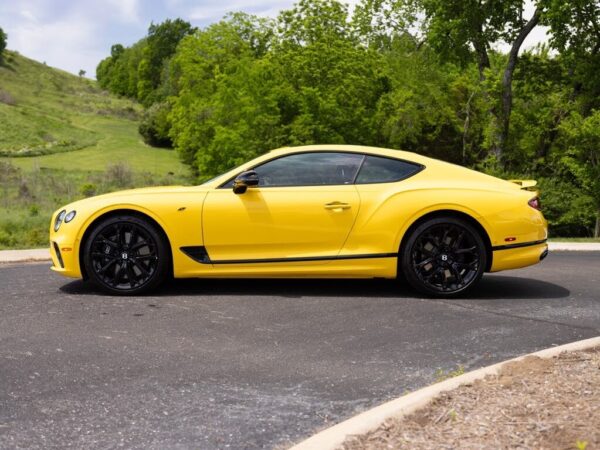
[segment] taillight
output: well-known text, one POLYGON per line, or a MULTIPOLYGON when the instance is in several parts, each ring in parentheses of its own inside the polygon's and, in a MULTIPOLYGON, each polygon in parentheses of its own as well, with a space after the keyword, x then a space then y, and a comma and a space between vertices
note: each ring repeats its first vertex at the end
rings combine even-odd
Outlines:
POLYGON ((539 211, 541 211, 541 202, 539 198, 540 197, 534 197, 528 201, 528 205, 533 208, 539 211))

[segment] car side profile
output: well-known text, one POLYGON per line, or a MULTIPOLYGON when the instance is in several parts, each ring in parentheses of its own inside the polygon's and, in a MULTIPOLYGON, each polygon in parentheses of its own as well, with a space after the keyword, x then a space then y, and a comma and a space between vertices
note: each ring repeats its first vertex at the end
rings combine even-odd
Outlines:
POLYGON ((130 295, 150 292, 169 276, 177 278, 207 277, 402 278, 423 294, 440 297, 461 295, 476 285, 484 273, 535 265, 547 255, 547 226, 532 181, 507 181, 410 152, 369 147, 338 145, 322 145, 279 149, 267 153, 201 185, 134 189, 80 200, 60 208, 53 216, 49 232, 54 271, 65 276, 89 280, 107 293, 130 295))

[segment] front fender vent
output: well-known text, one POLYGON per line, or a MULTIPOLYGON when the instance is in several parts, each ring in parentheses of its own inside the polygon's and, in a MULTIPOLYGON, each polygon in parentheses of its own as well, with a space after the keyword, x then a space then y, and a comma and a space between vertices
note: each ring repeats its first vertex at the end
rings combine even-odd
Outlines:
POLYGON ((195 261, 204 264, 211 264, 211 262, 205 247, 203 246, 187 246, 183 247, 180 247, 180 250, 189 257, 195 261))

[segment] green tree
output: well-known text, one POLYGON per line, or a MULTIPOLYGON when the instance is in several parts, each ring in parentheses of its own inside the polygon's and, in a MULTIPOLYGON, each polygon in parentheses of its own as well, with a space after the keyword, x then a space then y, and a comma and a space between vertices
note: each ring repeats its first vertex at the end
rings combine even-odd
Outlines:
POLYGON ((113 45, 111 49, 111 56, 101 61, 97 67, 96 72, 96 77, 100 86, 116 94, 132 98, 137 98, 138 69, 146 43, 145 39, 142 39, 130 47, 126 48, 119 44, 113 45))
POLYGON ((377 138, 373 131, 378 100, 390 85, 384 69, 385 62, 376 50, 366 48, 360 44, 353 32, 346 5, 332 0, 315 2, 308 0, 302 0, 291 10, 282 12, 278 20, 280 40, 273 50, 273 60, 279 67, 288 88, 286 92, 282 92, 282 103, 285 107, 285 119, 288 144, 337 143, 375 144, 377 138))
POLYGON ((570 100, 581 99, 584 114, 589 113, 591 109, 600 107, 600 0, 571 0, 567 2, 558 0, 546 0, 548 5, 546 14, 544 16, 544 23, 550 26, 550 45, 558 51, 569 67, 569 73, 572 89, 570 100))
POLYGON ((569 118, 562 123, 561 130, 564 134, 566 152, 560 156, 560 161, 564 167, 568 168, 570 173, 588 195, 593 199, 596 210, 596 222, 594 232, 594 237, 600 237, 600 110, 593 110, 589 116, 585 118, 576 112, 572 113, 569 118))
POLYGON ((6 48, 7 42, 7 34, 2 30, 4 29, 0 28, 0 63, 4 62, 3 61, 3 53, 6 48))
POLYGON ((155 93, 161 82, 161 77, 166 61, 174 54, 178 44, 185 36, 191 34, 194 30, 190 23, 178 18, 174 20, 168 19, 160 24, 151 24, 149 28, 145 46, 142 53, 142 57, 138 67, 138 75, 137 98, 147 105, 151 104, 155 99, 155 93))
POLYGON ((151 106, 145 111, 139 126, 139 132, 147 144, 157 147, 172 147, 172 142, 169 136, 170 124, 168 117, 170 110, 170 105, 166 102, 156 103, 151 106))
MULTIPOLYGON (((252 130, 248 120, 265 123, 265 114, 257 114, 256 110, 269 103, 277 84, 277 73, 272 73, 270 77, 260 75, 270 71, 268 60, 263 63, 264 67, 254 64, 264 54, 274 33, 270 21, 242 14, 235 14, 222 21, 183 39, 169 67, 178 90, 169 119, 172 124, 170 132, 175 147, 182 159, 203 176, 209 176, 228 169, 246 157, 255 155, 257 143, 241 137, 252 130)), ((265 138, 263 151, 268 150, 269 140, 265 138)), ((262 130, 253 129, 255 135, 260 135, 262 130)))
POLYGON ((431 45, 447 57, 456 57, 463 62, 471 56, 471 45, 474 49, 481 81, 486 78, 486 70, 491 68, 489 52, 492 45, 500 41, 508 43, 510 48, 503 70, 500 83, 500 107, 493 105, 490 110, 495 119, 493 135, 490 141, 490 149, 493 155, 500 160, 504 157, 508 138, 513 99, 512 85, 514 72, 517 65, 519 53, 524 40, 539 22, 543 11, 543 7, 538 4, 530 19, 524 19, 525 0, 496 1, 462 0, 421 0, 427 19, 426 23, 428 39, 431 45))

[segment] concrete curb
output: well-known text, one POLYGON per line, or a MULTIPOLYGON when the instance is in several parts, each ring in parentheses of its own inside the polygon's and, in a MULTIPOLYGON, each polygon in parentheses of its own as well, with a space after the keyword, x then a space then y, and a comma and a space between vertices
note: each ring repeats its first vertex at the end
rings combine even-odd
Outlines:
MULTIPOLYGON (((15 250, 4 250, 0 251, 0 263, 13 263, 24 262, 47 261, 51 261, 50 251, 47 247, 43 249, 15 250)), ((581 243, 559 242, 549 242, 549 251, 600 251, 600 243, 581 243)))
POLYGON ((473 371, 424 388, 381 405, 331 427, 293 446, 290 450, 332 450, 337 448, 351 435, 363 434, 375 429, 383 422, 390 417, 403 417, 425 406, 442 392, 452 390, 462 385, 471 383, 488 375, 496 375, 502 366, 508 363, 519 361, 529 356, 537 356, 543 358, 550 358, 558 355, 563 352, 582 350, 594 347, 600 346, 600 337, 583 340, 560 346, 554 347, 512 359, 473 371))
POLYGON ((15 250, 4 250, 0 251, 0 263, 34 262, 39 261, 51 261, 50 250, 48 247, 43 249, 15 250))
POLYGON ((568 242, 548 242, 549 251, 600 251, 600 243, 590 243, 568 242))

